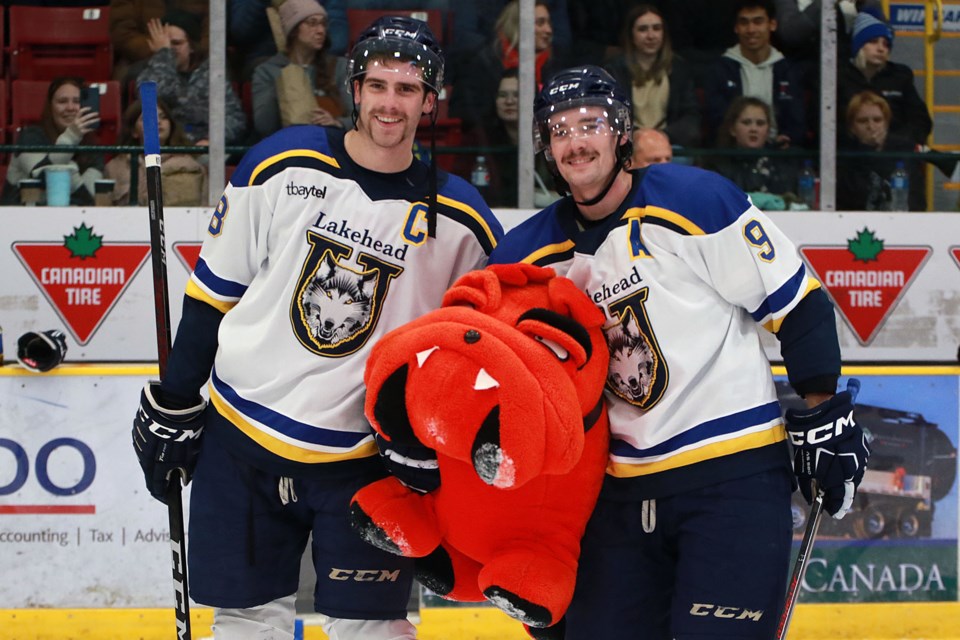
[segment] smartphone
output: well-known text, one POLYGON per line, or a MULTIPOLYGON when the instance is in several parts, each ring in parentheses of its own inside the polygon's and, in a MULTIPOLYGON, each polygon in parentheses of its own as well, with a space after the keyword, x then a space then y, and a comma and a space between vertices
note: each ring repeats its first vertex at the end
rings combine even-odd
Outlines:
MULTIPOLYGON (((94 86, 90 87, 86 87, 81 90, 80 103, 81 108, 84 107, 89 107, 90 112, 100 113, 100 95, 99 88, 94 86)), ((100 123, 98 123, 94 128, 98 128, 100 123)))

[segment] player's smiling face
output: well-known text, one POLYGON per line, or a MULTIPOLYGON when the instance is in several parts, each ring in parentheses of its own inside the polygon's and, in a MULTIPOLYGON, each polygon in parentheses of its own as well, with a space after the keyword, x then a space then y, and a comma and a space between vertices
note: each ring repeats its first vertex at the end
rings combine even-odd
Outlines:
POLYGON ((402 144, 411 145, 422 114, 428 113, 433 109, 435 96, 432 92, 427 93, 422 82, 420 69, 408 62, 394 61, 378 61, 370 65, 364 75, 355 94, 359 111, 358 130, 380 147, 394 147, 402 144))
POLYGON ((549 119, 550 141, 550 150, 561 176, 566 180, 575 196, 586 193, 599 192, 605 185, 616 163, 617 136, 609 124, 606 108, 597 106, 586 106, 559 112, 549 119))

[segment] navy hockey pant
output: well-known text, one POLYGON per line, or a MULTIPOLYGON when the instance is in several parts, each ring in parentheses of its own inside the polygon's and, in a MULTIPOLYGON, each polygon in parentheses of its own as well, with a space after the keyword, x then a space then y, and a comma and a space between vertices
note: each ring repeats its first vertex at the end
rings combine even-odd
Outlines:
POLYGON ((278 476, 257 470, 233 458, 208 429, 191 486, 188 557, 190 594, 198 603, 225 608, 249 608, 295 593, 298 589, 301 558, 312 532, 312 554, 318 578, 314 594, 316 610, 331 616, 352 619, 404 619, 413 578, 413 560, 379 550, 361 539, 348 523, 349 500, 359 488, 386 475, 379 460, 373 458, 365 470, 346 477, 295 479, 285 505, 280 497, 278 476))
POLYGON ((588 525, 583 541, 576 591, 567 615, 567 640, 686 640, 699 638, 768 640, 773 637, 783 604, 790 566, 792 529, 791 508, 792 479, 787 471, 777 469, 653 501, 617 502, 601 498, 588 525))

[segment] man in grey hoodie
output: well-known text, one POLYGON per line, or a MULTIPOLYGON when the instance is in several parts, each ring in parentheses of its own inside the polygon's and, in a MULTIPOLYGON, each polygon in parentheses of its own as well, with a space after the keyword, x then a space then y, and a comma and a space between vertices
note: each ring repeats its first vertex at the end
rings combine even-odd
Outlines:
POLYGON ((706 140, 714 139, 728 105, 737 97, 743 95, 759 98, 772 106, 775 120, 771 129, 772 141, 782 148, 805 145, 806 129, 804 101, 804 68, 787 58, 771 44, 771 38, 777 27, 776 13, 772 0, 740 0, 733 27, 739 42, 727 50, 715 64, 706 77, 706 120, 710 136, 706 140))

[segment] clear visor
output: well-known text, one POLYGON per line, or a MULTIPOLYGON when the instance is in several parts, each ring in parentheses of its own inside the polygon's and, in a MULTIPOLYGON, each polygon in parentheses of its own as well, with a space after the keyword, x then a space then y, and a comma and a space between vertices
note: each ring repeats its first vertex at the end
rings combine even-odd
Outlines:
POLYGON ((605 136, 619 136, 629 132, 629 115, 625 106, 616 101, 607 100, 600 103, 594 99, 588 102, 582 101, 572 101, 542 109, 535 115, 534 140, 536 153, 547 149, 551 143, 562 143, 582 137, 605 136))
POLYGON ((548 128, 549 138, 551 142, 563 141, 579 137, 584 137, 610 135, 616 132, 609 122, 609 116, 607 112, 583 107, 578 110, 565 112, 552 117, 548 121, 548 128))
POLYGON ((347 76, 352 92, 352 81, 374 67, 410 77, 422 82, 430 89, 439 94, 443 81, 443 62, 436 53, 421 43, 401 38, 380 37, 358 44, 353 51, 348 65, 347 76), (403 62, 407 64, 390 64, 389 61, 403 62))

